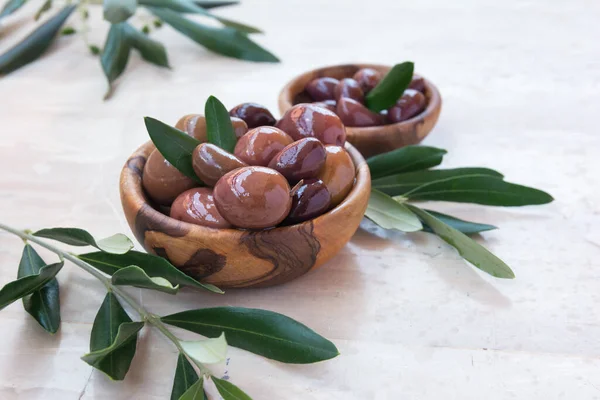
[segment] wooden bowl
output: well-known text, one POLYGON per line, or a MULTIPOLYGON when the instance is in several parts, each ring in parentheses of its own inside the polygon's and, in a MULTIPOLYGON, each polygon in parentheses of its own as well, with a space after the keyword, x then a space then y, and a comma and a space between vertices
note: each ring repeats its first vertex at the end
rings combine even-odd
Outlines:
MULTIPOLYGON (((438 119, 441 109, 441 99, 438 89, 429 81, 425 78, 425 94, 427 101, 427 107, 422 113, 408 120, 399 123, 370 127, 346 127, 347 140, 359 150, 364 157, 368 157, 393 150, 408 145, 420 143, 434 127, 438 119)), ((388 66, 367 64, 349 64, 325 67, 306 72, 291 80, 281 91, 279 97, 279 110, 283 114, 295 104, 312 101, 304 90, 307 83, 316 78, 323 77, 332 77, 338 79, 351 77, 361 68, 372 68, 385 74, 392 68, 388 66)))
POLYGON ((147 142, 132 154, 123 168, 120 179, 120 190, 122 205, 129 225, 140 244, 149 252, 164 257, 185 273, 203 282, 210 283, 222 288, 233 287, 265 287, 288 282, 323 264, 331 258, 348 242, 359 226, 367 206, 371 185, 369 169, 362 155, 348 143, 346 147, 356 167, 356 179, 354 187, 341 204, 315 219, 294 225, 258 231, 231 229, 215 229, 175 220, 153 208, 142 188, 142 176, 145 162, 155 147, 151 142, 147 142))

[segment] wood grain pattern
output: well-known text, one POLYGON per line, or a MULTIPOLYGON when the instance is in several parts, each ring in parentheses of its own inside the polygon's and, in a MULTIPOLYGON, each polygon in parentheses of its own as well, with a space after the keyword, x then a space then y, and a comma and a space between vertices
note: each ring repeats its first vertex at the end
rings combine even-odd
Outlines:
POLYGON ((214 229, 175 220, 156 210, 145 195, 141 183, 144 163, 155 146, 149 142, 139 148, 126 162, 121 174, 120 187, 122 205, 129 225, 140 243, 149 252, 165 258, 190 276, 223 288, 232 287, 265 287, 288 282, 323 264, 336 254, 350 239, 360 224, 367 206, 370 189, 370 175, 365 160, 357 150, 348 143, 346 147, 356 167, 356 181, 352 190, 342 203, 325 214, 300 224, 259 231, 252 231, 233 229, 214 229))
MULTIPOLYGON (((366 157, 390 151, 408 145, 420 143, 430 132, 437 122, 441 109, 441 97, 437 88, 425 78, 425 96, 427 100, 427 106, 424 112, 408 120, 398 123, 372 127, 346 127, 348 141, 353 145, 366 157)), ((316 78, 323 77, 332 77, 338 79, 352 77, 359 69, 367 67, 375 69, 385 74, 391 67, 382 65, 364 64, 348 64, 325 67, 309 71, 291 80, 281 91, 279 95, 279 109, 282 114, 295 104, 312 101, 303 89, 307 83, 316 78)))

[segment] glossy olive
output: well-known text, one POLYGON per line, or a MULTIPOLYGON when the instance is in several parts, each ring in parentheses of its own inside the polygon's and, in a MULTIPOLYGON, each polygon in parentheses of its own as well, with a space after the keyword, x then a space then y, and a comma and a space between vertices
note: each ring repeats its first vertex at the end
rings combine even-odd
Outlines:
POLYGON ((322 214, 328 210, 331 204, 331 194, 322 180, 318 179, 301 180, 291 191, 292 200, 292 204, 290 212, 285 222, 291 224, 306 221, 316 217, 322 214))
POLYGON ((239 118, 245 121, 249 129, 261 126, 275 126, 276 120, 267 108, 257 103, 243 103, 233 108, 229 112, 230 116, 239 118))
POLYGON ((214 187, 214 197, 216 205, 220 213, 228 222, 237 227, 251 229, 261 229, 275 226, 281 222, 289 213, 291 206, 290 187, 284 176, 272 169, 264 167, 250 166, 231 171, 220 179, 214 187))
POLYGON ((336 113, 336 108, 337 102, 334 100, 326 100, 322 101, 313 103, 313 105, 320 107, 326 108, 334 113, 336 113))
POLYGON ((412 89, 406 89, 404 93, 394 106, 389 109, 387 117, 389 121, 394 123, 407 120, 420 113, 425 109, 426 101, 425 96, 419 91, 412 89))
POLYGON ((350 98, 362 103, 364 100, 364 95, 363 91, 357 81, 351 78, 343 78, 335 88, 334 92, 335 98, 338 102, 340 98, 350 98))
POLYGON ((239 118, 235 117, 231 117, 232 126, 233 126, 235 134, 238 139, 242 137, 248 130, 248 127, 245 121, 239 118))
POLYGON ((192 166, 197 176, 206 184, 213 187, 221 177, 227 173, 237 168, 247 166, 247 164, 228 152, 215 145, 207 143, 202 143, 195 148, 192 157, 192 166))
POLYGON ((350 98, 340 98, 337 104, 337 114, 345 125, 351 127, 357 127, 376 126, 384 124, 385 120, 385 117, 368 109, 362 104, 350 98))
POLYGON ((231 226, 221 215, 216 207, 213 195, 213 190, 210 188, 202 187, 188 190, 180 194, 173 202, 170 212, 170 217, 181 221, 214 228, 227 228, 231 226))
POLYGON ((334 89, 339 84, 339 80, 329 77, 323 77, 314 79, 307 84, 305 88, 306 92, 309 94, 314 101, 318 101, 331 100, 335 98, 334 93, 334 89))
POLYGON ((195 138, 203 143, 207 141, 206 121, 204 116, 200 114, 189 114, 180 118, 174 127, 180 130, 195 138))
POLYGON ((382 78, 382 74, 379 72, 371 68, 362 68, 354 74, 353 79, 357 81, 359 85, 365 94, 372 90, 379 83, 382 78))
POLYGON ((295 141, 307 137, 315 137, 320 140, 323 144, 331 144, 340 146, 344 145, 346 138, 345 128, 340 119, 336 114, 325 108, 310 104, 297 104, 288 110, 278 122, 276 126, 291 136, 295 141))
POLYGON ((423 77, 417 74, 414 74, 412 79, 408 87, 408 88, 416 90, 422 93, 426 92, 425 91, 425 81, 423 77))
POLYGON ((324 145, 317 138, 304 138, 288 145, 271 160, 269 167, 274 169, 281 173, 289 182, 294 183, 302 179, 314 178, 320 173, 325 163, 326 153, 324 145))
POLYGON ((273 127, 264 126, 252 129, 239 139, 234 150, 234 155, 241 160, 249 165, 263 166, 267 166, 274 156, 294 141, 291 137, 280 129, 273 127))
POLYGON ((353 187, 355 178, 355 167, 350 156, 342 147, 336 146, 325 146, 327 154, 325 166, 317 178, 323 181, 331 195, 331 207, 335 206, 342 202, 353 187))
POLYGON ((142 184, 146 192, 154 202, 160 205, 170 205, 177 196, 188 189, 192 188, 197 185, 193 180, 184 175, 167 161, 158 150, 154 150, 148 158, 144 167, 142 178, 142 184))

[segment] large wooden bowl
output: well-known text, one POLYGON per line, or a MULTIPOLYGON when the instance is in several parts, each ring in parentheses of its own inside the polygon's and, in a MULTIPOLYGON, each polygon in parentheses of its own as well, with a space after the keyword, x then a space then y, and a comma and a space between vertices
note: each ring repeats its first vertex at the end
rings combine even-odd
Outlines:
POLYGON ((167 258, 173 265, 194 278, 223 288, 232 287, 262 287, 280 284, 290 281, 323 264, 335 255, 350 239, 357 229, 367 207, 371 185, 369 169, 363 157, 353 146, 347 144, 346 148, 356 167, 356 179, 354 187, 344 201, 332 210, 312 220, 294 225, 259 231, 251 231, 232 229, 215 229, 192 224, 173 219, 153 208, 143 190, 142 181, 143 168, 148 157, 155 148, 152 143, 148 142, 135 151, 126 162, 120 177, 120 190, 122 205, 129 225, 137 239, 148 252, 167 258))
MULTIPOLYGON (((441 109, 441 99, 438 89, 429 81, 425 78, 425 94, 427 101, 427 107, 422 113, 406 121, 387 125, 371 127, 346 127, 348 141, 360 151, 364 157, 368 157, 393 150, 408 145, 420 143, 434 127, 438 119, 441 109)), ((390 70, 389 66, 366 64, 346 64, 319 68, 302 74, 291 80, 281 91, 279 97, 279 109, 282 114, 296 104, 311 101, 304 89, 307 83, 318 77, 332 77, 338 79, 352 77, 359 69, 367 67, 375 69, 385 74, 390 70)))

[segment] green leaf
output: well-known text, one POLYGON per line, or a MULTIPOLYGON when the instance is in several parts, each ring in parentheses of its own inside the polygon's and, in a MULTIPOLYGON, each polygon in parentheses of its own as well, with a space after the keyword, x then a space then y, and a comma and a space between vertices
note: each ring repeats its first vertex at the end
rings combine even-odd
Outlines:
POLYGON ((339 353, 334 344, 316 333, 304 325, 286 316, 273 312, 264 310, 236 307, 216 307, 185 311, 160 318, 163 322, 209 337, 217 337, 224 332, 230 345, 258 354, 267 358, 287 363, 305 364, 326 360, 336 357, 339 353))
POLYGON ((83 361, 107 374, 111 379, 118 380, 124 379, 136 351, 137 334, 145 324, 141 322, 132 322, 114 294, 108 292, 97 314, 93 324, 90 342, 90 352, 82 357, 83 361))
POLYGON ((41 7, 39 8, 34 17, 34 21, 38 21, 41 16, 46 12, 51 9, 53 1, 51 0, 45 0, 45 1, 41 7))
POLYGON ((151 39, 127 23, 124 22, 123 29, 131 46, 140 52, 141 56, 147 61, 158 66, 163 67, 170 68, 165 47, 161 43, 151 39))
POLYGON ((396 201, 389 196, 373 188, 371 192, 365 216, 377 224, 385 229, 396 229, 405 232, 412 232, 422 230, 422 225, 418 217, 404 205, 396 201))
POLYGON ((447 152, 446 150, 433 147, 415 145, 407 146, 382 154, 372 157, 367 160, 372 179, 375 179, 395 174, 422 170, 439 165, 442 161, 443 157, 447 152))
POLYGON ((19 9, 25 4, 27 0, 8 0, 0 11, 0 18, 7 16, 13 13, 19 9))
POLYGON ((483 271, 497 278, 502 278, 511 279, 515 277, 513 271, 501 260, 489 251, 467 236, 456 229, 446 224, 429 213, 417 207, 410 205, 406 205, 416 214, 441 238, 449 244, 457 249, 460 255, 465 259, 483 271))
POLYGON ((196 341, 181 341, 180 344, 183 349, 186 353, 189 356, 198 363, 211 364, 220 363, 226 359, 227 349, 227 342, 225 338, 225 334, 221 333, 220 337, 196 341))
POLYGON ((172 391, 170 400, 179 400, 184 393, 193 386, 199 379, 197 374, 193 367, 187 359, 184 354, 180 353, 178 357, 176 371, 174 379, 172 391))
POLYGON ((119 233, 103 239, 96 241, 90 233, 82 229, 76 228, 51 228, 37 231, 33 235, 38 237, 42 237, 58 241, 73 246, 93 246, 105 252, 115 254, 124 254, 133 248, 133 242, 126 236, 119 233))
POLYGON ((156 16, 175 29, 206 48, 217 53, 230 57, 246 60, 260 62, 279 62, 277 57, 254 42, 244 33, 230 27, 211 27, 189 20, 175 12, 167 9, 161 8, 149 7, 150 11, 156 16))
MULTIPOLYGON (((474 234, 495 229, 498 227, 492 225, 472 222, 467 221, 448 215, 434 211, 425 209, 423 210, 427 212, 438 219, 445 224, 450 226, 467 235, 474 234)), ((433 230, 428 225, 424 223, 423 230, 427 232, 433 233, 433 230)))
POLYGON ((239 388, 231 382, 221 379, 212 376, 211 378, 223 400, 252 400, 250 396, 245 393, 239 388))
POLYGON ((178 400, 204 400, 205 396, 203 388, 203 378, 201 377, 180 397, 179 396, 178 400))
POLYGON ((408 87, 412 79, 415 65, 411 62, 405 62, 400 64, 396 64, 379 83, 378 85, 369 92, 365 98, 366 105, 371 111, 378 112, 391 107, 396 104, 397 101, 408 87))
POLYGON ((131 49, 131 45, 125 32, 125 26, 122 22, 118 24, 112 24, 106 39, 100 59, 102 68, 108 82, 109 87, 104 97, 105 100, 111 97, 114 89, 113 86, 114 81, 122 74, 126 67, 128 62, 131 49))
POLYGON ((76 30, 72 27, 66 27, 61 31, 61 35, 66 36, 72 35, 76 33, 76 30))
POLYGON ((200 183, 201 182, 196 175, 192 166, 192 154, 194 150, 201 142, 179 130, 151 117, 145 117, 144 120, 149 136, 156 147, 166 160, 185 175, 200 183))
POLYGON ((372 187, 376 188, 381 191, 391 196, 395 196, 404 195, 422 186, 433 182, 437 182, 456 177, 471 177, 481 175, 491 176, 495 178, 503 178, 503 175, 496 171, 485 168, 471 168, 440 169, 417 171, 406 173, 402 173, 373 180, 372 187))
POLYGON ((203 7, 205 9, 209 9, 239 4, 239 0, 194 0, 194 3, 199 6, 203 7))
MULTIPOLYGON (((59 286, 56 278, 52 278, 42 287, 31 294, 23 297, 23 304, 26 311, 47 331, 53 334, 58 331, 60 324, 60 318, 59 286)), ((26 244, 23 251, 18 270, 18 278, 37 275, 46 264, 30 244, 26 244)))
POLYGON ((59 262, 42 267, 37 274, 27 276, 20 278, 5 285, 0 291, 0 311, 15 301, 31 294, 39 290, 52 280, 64 265, 64 262, 59 262))
POLYGON ((41 25, 20 42, 0 56, 0 74, 8 74, 33 61, 40 57, 49 47, 59 32, 62 26, 71 14, 75 8, 75 4, 64 7, 60 12, 41 25))
POLYGON ((109 275, 112 275, 121 269, 134 265, 140 267, 149 277, 161 277, 166 279, 174 285, 188 286, 203 289, 222 294, 223 292, 214 285, 202 283, 187 275, 175 267, 164 258, 142 252, 130 251, 122 255, 99 252, 88 253, 79 255, 77 257, 103 272, 109 275))
POLYGON ((135 13, 137 6, 137 0, 103 0, 104 12, 104 19, 108 21, 113 24, 115 24, 126 21, 128 19, 135 13))
POLYGON ((237 139, 233 127, 229 113, 223 104, 214 96, 210 96, 205 103, 205 113, 208 142, 213 144, 221 148, 230 153, 233 153, 237 139))
POLYGON ((155 290, 171 294, 177 294, 180 285, 173 286, 167 279, 160 277, 149 277, 144 270, 136 266, 132 265, 121 269, 115 272, 112 276, 112 283, 115 285, 126 285, 155 290))

